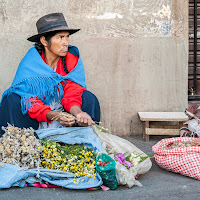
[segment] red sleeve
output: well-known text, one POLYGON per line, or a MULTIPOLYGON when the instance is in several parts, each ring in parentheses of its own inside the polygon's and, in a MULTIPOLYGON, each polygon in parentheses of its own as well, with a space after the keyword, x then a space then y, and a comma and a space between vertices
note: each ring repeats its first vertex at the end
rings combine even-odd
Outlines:
POLYGON ((38 98, 31 98, 30 101, 31 99, 31 103, 32 105, 30 109, 29 107, 28 114, 31 118, 35 119, 39 122, 46 122, 50 123, 52 121, 47 121, 47 119, 46 115, 48 111, 51 111, 51 107, 47 105, 43 104, 43 102, 38 98))
POLYGON ((67 80, 67 84, 66 84, 63 89, 64 92, 64 96, 62 100, 62 105, 63 103, 64 109, 68 112, 70 112, 70 108, 75 105, 80 107, 81 109, 82 103, 82 97, 81 97, 84 90, 86 90, 86 89, 79 85, 69 80, 67 80))

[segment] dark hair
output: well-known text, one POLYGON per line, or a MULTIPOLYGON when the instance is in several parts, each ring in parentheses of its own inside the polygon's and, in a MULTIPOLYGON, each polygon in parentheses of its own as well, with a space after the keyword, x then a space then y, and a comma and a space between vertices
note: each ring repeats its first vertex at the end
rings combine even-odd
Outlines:
MULTIPOLYGON (((36 43, 35 41, 35 47, 37 51, 38 51, 41 56, 43 50, 44 52, 45 50, 43 45, 40 41, 39 39, 36 43)), ((59 32, 61 31, 57 31, 55 32, 51 32, 44 35, 45 38, 48 43, 50 42, 51 38, 59 32)), ((66 65, 66 56, 64 56, 63 58, 62 56, 62 61, 64 70, 66 73, 67 75, 69 72, 66 65)))

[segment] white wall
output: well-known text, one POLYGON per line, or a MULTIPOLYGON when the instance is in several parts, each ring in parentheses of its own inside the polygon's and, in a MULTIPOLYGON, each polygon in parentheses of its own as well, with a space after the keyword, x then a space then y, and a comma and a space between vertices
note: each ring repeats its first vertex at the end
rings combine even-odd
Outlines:
POLYGON ((138 111, 183 111, 187 106, 187 84, 188 38, 188 6, 186 0, 179 0, 175 1, 167 0, 127 0, 129 1, 121 0, 110 1, 104 0, 87 0, 83 1, 79 0, 40 0, 30 1, 20 0, 16 1, 12 0, 0 0, 0 7, 0 94, 9 87, 15 74, 18 64, 28 49, 32 44, 25 39, 36 33, 35 23, 42 15, 54 12, 63 12, 70 27, 81 28, 81 31, 70 37, 71 44, 78 45, 85 67, 88 89, 97 95, 101 104, 102 112, 102 119, 104 126, 108 128, 115 134, 119 135, 142 134, 142 127, 137 114, 138 111), (163 16, 158 14, 163 12, 163 16))

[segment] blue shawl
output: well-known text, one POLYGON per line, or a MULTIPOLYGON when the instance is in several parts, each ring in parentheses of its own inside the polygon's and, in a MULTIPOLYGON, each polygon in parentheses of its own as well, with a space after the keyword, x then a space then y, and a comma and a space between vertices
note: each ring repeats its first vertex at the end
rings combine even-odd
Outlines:
POLYGON ((31 104, 30 99, 31 97, 35 98, 37 97, 41 99, 44 104, 50 105, 51 101, 58 101, 59 98, 58 93, 59 88, 61 100, 63 96, 63 86, 60 84, 63 80, 66 84, 66 80, 70 80, 86 88, 84 68, 81 57, 79 56, 79 52, 77 47, 69 45, 68 51, 79 58, 77 64, 73 70, 65 76, 62 76, 53 71, 53 69, 43 61, 40 55, 36 49, 33 45, 21 61, 19 65, 14 79, 10 88, 5 91, 2 96, 2 100, 6 96, 14 93, 18 94, 21 98, 21 104, 22 114, 26 114, 28 109, 31 108, 31 104))

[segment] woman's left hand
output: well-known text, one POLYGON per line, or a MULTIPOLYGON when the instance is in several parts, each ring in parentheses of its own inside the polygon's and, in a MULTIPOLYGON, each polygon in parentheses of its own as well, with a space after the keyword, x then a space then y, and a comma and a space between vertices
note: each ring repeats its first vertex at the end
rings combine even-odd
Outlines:
POLYGON ((76 115, 76 122, 77 122, 79 126, 91 126, 92 124, 96 124, 95 123, 90 116, 91 115, 89 115, 85 112, 82 111, 80 112, 76 115))
POLYGON ((96 124, 95 123, 90 116, 90 115, 85 112, 84 112, 77 106, 75 105, 70 108, 70 113, 76 117, 76 122, 77 122, 79 126, 91 126, 92 124, 96 124))

